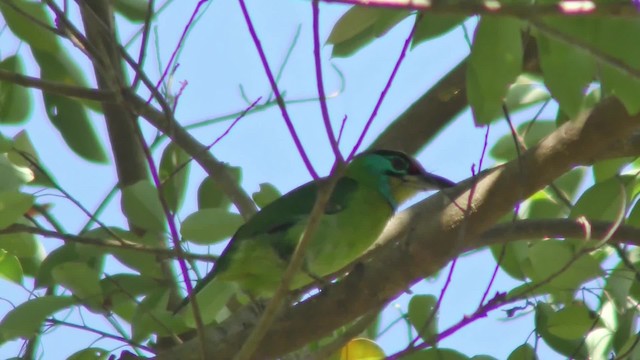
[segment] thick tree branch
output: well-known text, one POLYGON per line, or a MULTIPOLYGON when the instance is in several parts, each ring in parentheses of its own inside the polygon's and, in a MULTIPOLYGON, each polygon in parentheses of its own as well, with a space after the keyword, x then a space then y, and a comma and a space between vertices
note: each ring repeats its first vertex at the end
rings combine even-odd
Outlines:
MULTIPOLYGON (((536 146, 523 153, 521 158, 483 173, 476 179, 469 179, 450 191, 448 195, 455 198, 456 204, 452 204, 444 194, 440 193, 411 207, 394 218, 385 231, 382 245, 372 251, 368 259, 357 264, 347 277, 323 290, 320 294, 288 310, 273 326, 261 344, 257 353, 266 358, 279 356, 325 336, 335 329, 353 321, 365 314, 386 304, 419 280, 435 273, 456 256, 471 248, 482 246, 481 235, 517 204, 575 166, 586 163, 615 142, 625 138, 640 126, 640 116, 629 116, 620 102, 614 99, 605 99, 589 114, 584 114, 560 127, 536 146), (471 186, 475 186, 472 203, 466 206, 471 186)), ((208 343, 208 353, 215 354, 217 359, 231 358, 248 334, 250 329, 231 333, 222 341, 208 343)), ((199 345, 194 341, 189 341, 158 356, 158 359, 192 359, 199 345)), ((211 326, 207 331, 207 338, 215 339, 217 330, 211 326)))

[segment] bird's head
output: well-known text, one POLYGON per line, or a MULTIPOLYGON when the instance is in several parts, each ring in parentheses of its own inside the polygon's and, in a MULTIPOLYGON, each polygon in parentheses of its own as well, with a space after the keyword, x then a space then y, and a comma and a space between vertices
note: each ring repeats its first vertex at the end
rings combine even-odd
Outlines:
POLYGON ((456 184, 449 180, 426 171, 417 160, 400 151, 388 150, 373 150, 358 154, 348 166, 347 173, 362 175, 360 180, 378 188, 387 199, 393 208, 409 199, 421 191, 436 190, 452 187, 456 184))

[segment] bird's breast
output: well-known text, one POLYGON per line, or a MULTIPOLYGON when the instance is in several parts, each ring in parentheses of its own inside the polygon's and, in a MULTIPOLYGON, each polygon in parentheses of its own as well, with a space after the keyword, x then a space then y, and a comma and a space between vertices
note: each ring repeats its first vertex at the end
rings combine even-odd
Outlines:
POLYGON ((309 245, 305 256, 308 268, 315 275, 324 276, 339 270, 358 258, 376 241, 388 221, 393 214, 393 210, 385 198, 378 191, 360 191, 351 198, 349 203, 343 210, 333 214, 323 216, 322 221, 313 240, 309 245))

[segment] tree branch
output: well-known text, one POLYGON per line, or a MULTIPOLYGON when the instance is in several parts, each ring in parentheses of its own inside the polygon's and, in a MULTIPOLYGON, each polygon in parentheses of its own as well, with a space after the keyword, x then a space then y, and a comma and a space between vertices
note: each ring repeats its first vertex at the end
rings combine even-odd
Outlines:
POLYGON ((89 237, 63 233, 38 228, 21 224, 14 224, 4 229, 0 230, 0 234, 7 234, 26 233, 38 235, 48 238, 53 238, 69 242, 77 243, 99 247, 103 247, 120 250, 130 250, 154 254, 162 258, 173 258, 184 257, 182 258, 209 262, 215 262, 218 257, 210 255, 187 253, 164 248, 151 247, 128 241, 121 239, 106 239, 89 237))
POLYGON ((57 82, 49 81, 16 73, 2 69, 0 69, 0 81, 4 81, 29 88, 39 89, 45 92, 69 97, 107 102, 114 102, 116 93, 115 92, 98 89, 85 88, 57 82))
MULTIPOLYGON (((596 240, 604 238, 615 226, 613 223, 601 221, 590 221, 589 224, 591 235, 591 239, 585 239, 585 225, 574 219, 536 219, 534 220, 521 220, 510 223, 499 224, 491 228, 481 235, 478 241, 473 243, 473 247, 466 249, 467 251, 476 249, 480 247, 493 244, 510 242, 521 240, 541 238, 570 238, 590 240, 596 240)), ((610 241, 617 243, 623 243, 638 246, 640 246, 640 228, 626 225, 619 225, 611 237, 610 241)))
POLYGON ((221 188, 224 192, 246 220, 256 212, 256 206, 247 193, 242 190, 228 172, 226 166, 218 160, 209 152, 207 147, 199 142, 188 132, 172 117, 167 116, 150 105, 143 99, 137 95, 127 90, 123 90, 123 97, 127 105, 131 106, 133 111, 140 115, 154 127, 171 138, 171 140, 179 146, 193 158, 221 188))

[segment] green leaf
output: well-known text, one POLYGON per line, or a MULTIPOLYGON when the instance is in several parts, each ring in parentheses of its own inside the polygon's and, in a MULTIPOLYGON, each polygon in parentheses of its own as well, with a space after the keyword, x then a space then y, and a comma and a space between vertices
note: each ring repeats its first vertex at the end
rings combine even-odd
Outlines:
POLYGON ((145 0, 116 0, 114 3, 115 10, 129 20, 133 22, 144 22, 146 17, 148 6, 148 2, 145 0))
POLYGON ((557 312, 550 314, 547 320, 547 328, 550 333, 564 339, 580 339, 593 327, 596 320, 587 307, 583 304, 572 304, 566 306, 557 312))
POLYGON ((14 233, 10 234, 0 235, 0 248, 4 249, 9 253, 18 257, 43 257, 44 249, 40 243, 32 234, 24 233, 14 233))
POLYGON ((143 295, 147 295, 159 288, 166 288, 167 286, 161 281, 147 276, 121 273, 101 279, 100 284, 104 298, 105 307, 127 321, 132 321, 136 308, 138 305, 135 299, 143 295))
POLYGON ((189 329, 185 325, 182 317, 176 316, 171 312, 166 310, 169 296, 169 290, 165 289, 157 289, 149 295, 145 297, 137 308, 132 321, 132 341, 139 342, 153 334, 160 336, 169 336, 173 334, 179 334, 184 332, 189 329))
MULTIPOLYGON (((29 92, 25 87, 9 82, 0 82, 0 123, 5 124, 15 124, 20 123, 28 118, 32 108, 32 100, 29 92)), ((11 56, 0 62, 0 69, 13 73, 22 74, 24 70, 21 59, 16 56, 11 56)))
POLYGON ((281 197, 281 193, 271 184, 267 183, 262 183, 258 192, 254 192, 252 195, 254 202, 261 208, 263 208, 280 197, 281 197))
POLYGON ((57 128, 68 146, 77 154, 87 160, 99 163, 106 163, 108 159, 89 119, 85 108, 81 103, 73 99, 48 93, 43 94, 46 112, 53 125, 57 128))
POLYGON ((0 192, 0 229, 4 229, 15 223, 33 206, 35 198, 31 195, 18 192, 0 192))
POLYGON ((90 347, 92 348, 87 348, 79 351, 73 354, 66 359, 68 360, 106 360, 110 352, 111 351, 101 348, 90 347))
POLYGON ((629 195, 628 186, 631 185, 634 179, 627 177, 615 177, 608 180, 597 183, 585 191, 573 207, 571 212, 570 217, 574 219, 583 216, 590 220, 614 221, 620 217, 621 212, 625 211, 624 205, 629 203, 629 195))
POLYGON ((554 97, 558 102, 561 108, 569 117, 573 118, 581 111, 586 89, 594 79, 596 68, 595 62, 591 56, 583 51, 556 40, 543 35, 537 35, 537 42, 541 68, 544 74, 545 83, 554 97))
POLYGON ((69 307, 75 303, 73 298, 65 296, 44 296, 26 301, 7 313, 0 323, 0 343, 19 338, 29 338, 37 334, 45 319, 55 313, 69 307))
POLYGON ((162 193, 170 209, 175 212, 179 209, 183 201, 186 190, 191 158, 186 152, 172 142, 164 150, 160 163, 159 172, 159 176, 162 186, 162 193))
MULTIPOLYGON (((209 281, 196 295, 197 300, 200 305, 201 316, 204 323, 210 323, 216 320, 223 319, 230 314, 225 307, 233 295, 238 292, 238 288, 236 284, 231 282, 219 281, 209 281)), ((191 328, 197 328, 196 323, 191 306, 186 306, 178 312, 183 317, 186 325, 191 328)))
POLYGON ((426 342, 433 343, 435 337, 438 333, 437 329, 438 317, 437 313, 432 317, 433 312, 437 303, 437 298, 432 295, 414 295, 409 302, 408 313, 409 321, 419 334, 426 342), (426 322, 431 318, 430 324, 426 322))
POLYGON ((123 264, 134 270, 138 271, 140 274, 157 279, 162 279, 164 276, 160 263, 154 254, 146 253, 141 253, 140 251, 136 250, 117 249, 112 252, 115 258, 119 260, 123 264))
POLYGON ((502 244, 491 245, 490 248, 492 254, 497 263, 499 260, 500 268, 510 276, 519 280, 525 280, 526 276, 521 268, 521 262, 528 260, 528 251, 529 247, 526 241, 518 241, 514 242, 509 242, 502 244))
POLYGON ((490 122, 502 113, 502 104, 510 85, 520 73, 522 68, 522 60, 521 23, 511 18, 499 17, 482 17, 476 29, 467 71, 467 97, 473 113, 476 124, 485 124, 490 122))
POLYGON ((40 266, 35 280, 36 288, 44 288, 55 284, 52 274, 53 269, 59 265, 69 262, 83 262, 96 271, 101 272, 104 264, 104 251, 97 253, 83 252, 81 244, 68 243, 55 249, 48 254, 40 266))
POLYGON ((627 354, 629 359, 636 359, 640 358, 640 346, 638 343, 638 338, 640 338, 640 332, 634 336, 630 336, 626 341, 617 354, 627 354))
POLYGON ((606 359, 610 358, 610 354, 609 354, 613 337, 612 332, 608 329, 603 328, 599 328, 592 331, 587 335, 585 342, 587 348, 589 353, 589 359, 606 359))
MULTIPOLYGON (((619 60, 626 65, 637 70, 640 70, 640 49, 637 45, 637 40, 640 35, 640 23, 634 19, 614 19, 598 18, 597 29, 597 37, 593 40, 598 48, 613 57, 619 60)), ((640 92, 640 81, 634 76, 630 76, 627 72, 621 71, 605 62, 601 62, 600 74, 603 88, 607 94, 613 94, 619 98, 624 105, 627 111, 632 115, 637 114, 640 110, 640 99, 637 97, 640 92)))
POLYGON ((422 12, 416 19, 417 22, 416 27, 412 41, 412 48, 415 47, 421 43, 442 35, 450 31, 457 26, 459 26, 466 18, 466 16, 460 15, 438 14, 437 15, 429 12, 422 12))
POLYGON ((532 267, 533 272, 527 272, 527 274, 534 282, 544 282, 543 287, 566 291, 571 290, 576 288, 588 280, 602 275, 602 271, 598 262, 588 254, 584 254, 580 256, 575 260, 573 259, 579 254, 574 254, 569 244, 556 240, 547 240, 534 243, 530 248, 529 257, 532 267))
POLYGON ((99 307, 102 303, 102 290, 99 283, 100 277, 100 272, 90 267, 85 262, 66 262, 56 266, 52 270, 52 276, 55 281, 70 290, 76 297, 92 306, 99 307))
MULTIPOLYGON (((213 208, 228 208, 231 203, 231 201, 214 180, 210 177, 206 177, 199 186, 197 198, 198 198, 198 209, 213 208)), ((226 166, 226 169, 237 184, 239 184, 242 176, 241 169, 240 167, 226 166)))
POLYGON ((516 348, 509 356, 507 360, 539 360, 532 346, 528 344, 523 344, 516 348))
POLYGON ((239 214, 231 213, 223 209, 203 209, 189 215, 183 222, 180 229, 182 237, 194 243, 206 245, 215 243, 226 239, 233 235, 244 222, 243 218, 239 214))
POLYGON ((551 191, 543 190, 536 193, 527 200, 527 218, 534 219, 546 219, 566 216, 569 210, 565 204, 559 202, 550 195, 551 191))
POLYGON ((402 358, 402 360, 468 360, 469 358, 465 355, 455 350, 450 349, 434 348, 429 348, 429 349, 416 352, 402 358))
MULTIPOLYGON (((554 185, 563 193, 564 198, 569 199, 569 201, 573 200, 577 193, 584 178, 586 171, 584 168, 575 168, 562 175, 561 177, 554 181, 554 185)), ((550 193, 554 198, 558 198, 557 194, 552 191, 550 193)))
POLYGON ((623 312, 628 305, 628 297, 632 286, 635 280, 635 272, 630 269, 621 261, 608 275, 605 282, 604 291, 608 299, 614 303, 619 312, 623 312))
MULTIPOLYGON (((49 52, 56 52, 59 48, 57 38, 52 32, 44 31, 40 26, 35 26, 31 20, 26 19, 24 15, 17 11, 5 2, 0 2, 0 10, 5 21, 10 30, 20 39, 26 42, 33 48, 49 52)), ((30 16, 38 20, 43 23, 53 27, 53 25, 47 13, 45 3, 29 1, 12 1, 11 4, 30 16)))
POLYGON ((51 174, 42 163, 38 154, 36 151, 28 133, 24 130, 17 133, 13 138, 13 149, 7 153, 8 159, 22 171, 23 171, 30 175, 29 185, 37 185, 47 187, 54 187, 53 181, 55 180, 51 174), (47 174, 43 173, 44 170, 47 174))
POLYGON ((570 339, 565 339, 557 336, 551 333, 548 328, 548 323, 549 319, 555 312, 550 305, 542 302, 540 302, 536 305, 535 322, 536 330, 541 336, 547 345, 557 352, 568 357, 582 359, 587 357, 587 350, 585 345, 583 339, 576 340, 570 339))
MULTIPOLYGON (((537 144, 545 137, 557 129, 555 122, 547 120, 538 120, 533 122, 527 122, 523 123, 517 127, 517 132, 524 141, 525 146, 529 148, 537 144)), ((501 137, 493 146, 490 151, 491 156, 498 160, 508 161, 516 158, 517 153, 513 137, 510 133, 501 137)))
POLYGON ((29 168, 16 166, 16 165, 9 161, 5 155, 0 154, 0 172, 3 176, 0 176, 0 191, 16 191, 23 185, 33 180, 34 178, 34 173, 29 168))
POLYGON ((338 21, 334 27, 327 41, 328 44, 334 45, 332 53, 332 57, 345 57, 351 55, 375 39, 383 35, 389 30, 396 25, 411 13, 406 10, 402 10, 355 6, 349 9, 338 21))
POLYGON ((158 195, 158 190, 148 181, 143 180, 135 184, 127 187, 122 190, 123 202, 123 210, 128 220, 142 229, 161 232, 165 230, 165 216, 158 195))
POLYGON ((551 98, 550 94, 544 89, 544 87, 537 78, 529 74, 520 74, 509 88, 505 98, 504 102, 508 110, 513 113, 526 107, 546 101, 551 98))
POLYGON ((610 179, 610 178, 619 174, 621 170, 636 158, 630 157, 624 157, 622 158, 617 158, 599 161, 595 163, 592 167, 594 176, 596 182, 599 182, 610 179))
POLYGON ((20 262, 16 256, 10 254, 6 251, 4 249, 0 249, 0 277, 4 278, 17 284, 22 284, 23 278, 23 271, 20 262))

